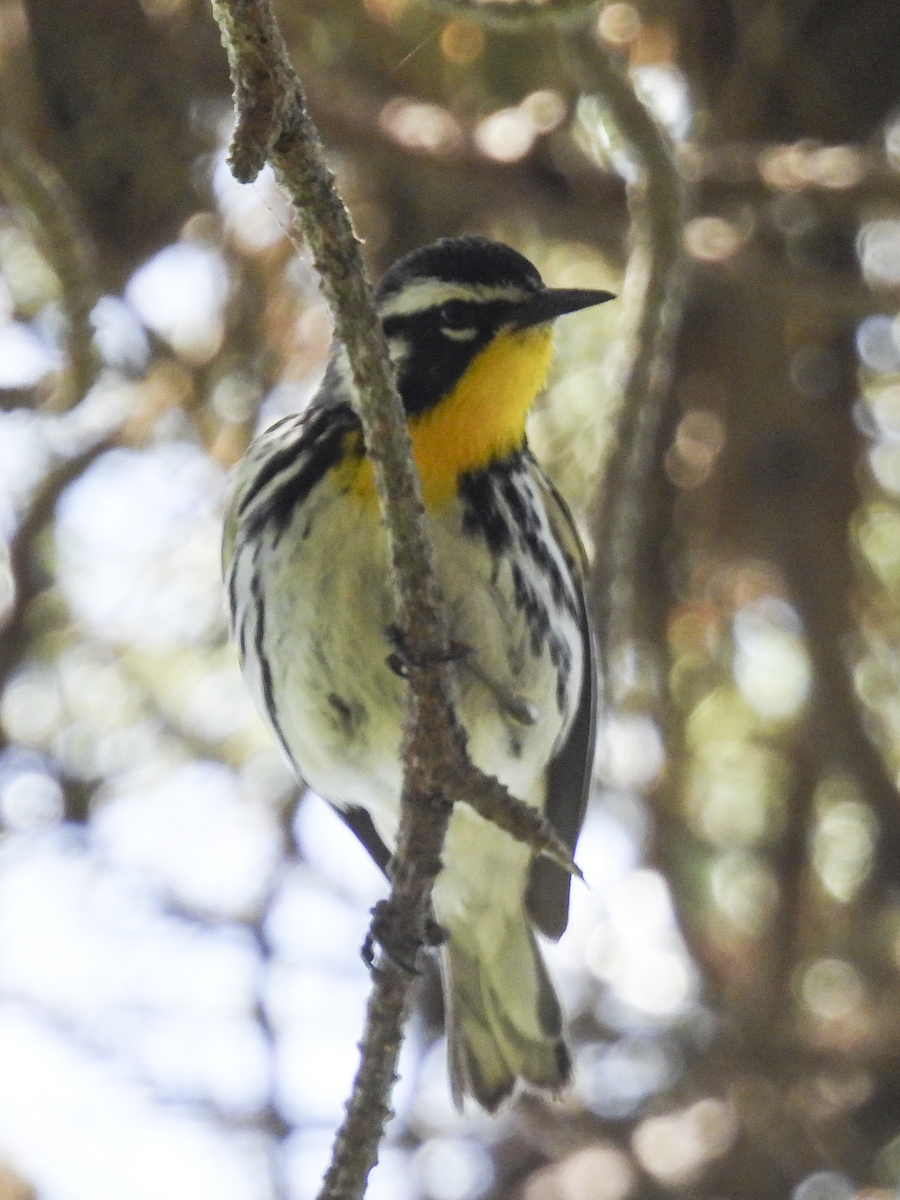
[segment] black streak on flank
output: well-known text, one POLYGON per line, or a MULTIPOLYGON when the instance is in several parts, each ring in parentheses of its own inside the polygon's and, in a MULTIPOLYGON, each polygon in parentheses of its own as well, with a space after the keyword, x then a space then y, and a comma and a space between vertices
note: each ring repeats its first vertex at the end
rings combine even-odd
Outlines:
POLYGON ((350 721, 352 717, 352 711, 350 705, 334 692, 328 694, 328 702, 341 718, 345 722, 350 721))
POLYGON ((550 630, 549 616, 545 607, 539 601, 532 587, 525 577, 518 563, 512 561, 511 570, 515 602, 518 610, 524 615, 530 633, 530 648, 533 655, 537 656, 541 651, 550 630))
MULTIPOLYGON (((234 550, 229 572, 228 583, 228 599, 231 618, 233 624, 237 623, 238 609, 237 576, 240 553, 240 548, 236 545, 234 550)), ((243 651, 243 630, 241 630, 242 644, 243 651)))
POLYGON ((330 707, 338 717, 342 733, 348 738, 352 738, 358 730, 360 714, 359 706, 355 708, 335 692, 330 692, 327 698, 330 707))
POLYGON ((254 648, 260 667, 260 675, 265 709, 276 735, 290 757, 287 742, 280 727, 274 695, 274 690, 271 669, 265 650, 266 612, 260 573, 256 559, 260 550, 257 543, 257 552, 254 558, 251 576, 251 595, 256 615, 256 626, 254 638, 254 648))
MULTIPOLYGON (((286 445, 267 456, 241 500, 237 510, 238 516, 242 516, 262 489, 280 472, 290 466, 295 458, 304 435, 302 432, 300 438, 296 440, 288 435, 289 439, 286 445)), ((274 424, 268 432, 268 436, 274 436, 279 429, 295 421, 295 417, 286 417, 274 424)))
POLYGON ((517 554, 530 560, 549 584, 552 605, 578 619, 579 612, 577 599, 556 558, 548 549, 543 538, 544 524, 537 510, 519 454, 481 471, 462 476, 459 483, 459 495, 463 505, 463 533, 483 537, 497 565, 502 558, 509 561, 515 604, 527 624, 531 654, 538 657, 546 649, 557 672, 556 701, 560 711, 564 711, 567 685, 571 670, 571 653, 565 639, 559 635, 545 605, 517 559, 517 554))
POLYGON ((241 509, 246 512, 253 501, 271 481, 277 481, 265 503, 247 516, 248 534, 254 537, 267 523, 273 526, 272 547, 276 546, 299 507, 305 501, 316 484, 343 458, 346 434, 359 430, 359 422, 349 404, 341 403, 318 406, 310 410, 301 436, 284 449, 275 452, 267 459, 242 502, 241 509))
POLYGON ((556 559, 548 549, 542 536, 543 525, 527 491, 524 479, 521 486, 517 487, 514 479, 508 479, 503 486, 503 496, 516 523, 521 547, 530 556, 549 583, 554 604, 567 610, 570 615, 577 618, 578 613, 577 603, 556 559))
POLYGON ((511 529, 498 507, 493 482, 490 471, 481 471, 462 475, 459 481, 458 492, 464 508, 462 525, 464 533, 470 536, 482 535, 492 555, 498 557, 511 547, 511 529))

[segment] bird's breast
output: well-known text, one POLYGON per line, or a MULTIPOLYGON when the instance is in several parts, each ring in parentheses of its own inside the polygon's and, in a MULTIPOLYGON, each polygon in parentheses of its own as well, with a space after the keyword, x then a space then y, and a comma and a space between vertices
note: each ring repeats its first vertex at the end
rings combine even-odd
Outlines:
MULTIPOLYGON (((258 593, 265 596, 268 610, 261 650, 268 664, 280 733, 305 780, 337 805, 369 807, 382 836, 390 844, 401 784, 399 756, 404 683, 387 663, 391 651, 385 634, 394 617, 385 535, 377 511, 347 483, 345 469, 338 465, 313 490, 268 552, 265 536, 257 559, 258 593)), ((455 669, 459 710, 474 762, 499 778, 516 794, 530 797, 577 703, 582 667, 579 629, 568 605, 560 603, 564 560, 543 545, 549 535, 535 495, 529 494, 527 514, 515 516, 500 495, 494 501, 497 511, 486 513, 489 529, 499 520, 521 526, 504 539, 488 536, 460 494, 428 517, 439 581, 446 604, 451 637, 461 653, 455 669), (528 552, 529 539, 541 553, 528 552)))

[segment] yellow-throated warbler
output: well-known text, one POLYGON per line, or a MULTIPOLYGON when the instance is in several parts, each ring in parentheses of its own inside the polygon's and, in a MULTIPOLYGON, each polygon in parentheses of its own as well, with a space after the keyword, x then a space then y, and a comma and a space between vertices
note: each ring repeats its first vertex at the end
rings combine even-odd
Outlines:
MULTIPOLYGON (((582 588, 582 550, 567 509, 527 448, 524 420, 549 371, 554 318, 613 298, 603 291, 547 288, 532 263, 509 247, 480 237, 442 240, 406 255, 386 273, 374 293, 407 416, 453 642, 469 648, 455 665, 458 707, 473 761, 522 800, 541 808, 568 845, 574 846, 584 811, 593 751, 594 667, 582 588)), ((226 531, 224 556, 232 619, 246 679, 270 727, 305 781, 338 810, 382 868, 387 868, 398 825, 403 682, 391 667, 385 633, 393 619, 384 533, 358 419, 351 404, 346 352, 337 343, 320 389, 306 411, 282 420, 254 442, 236 472, 226 531)), ((537 947, 532 926, 557 939, 567 924, 569 879, 561 869, 462 805, 453 811, 433 899, 434 914, 446 937, 442 952, 451 1081, 457 1103, 466 1092, 493 1110, 519 1080, 558 1090, 570 1073, 559 1004, 537 947)))

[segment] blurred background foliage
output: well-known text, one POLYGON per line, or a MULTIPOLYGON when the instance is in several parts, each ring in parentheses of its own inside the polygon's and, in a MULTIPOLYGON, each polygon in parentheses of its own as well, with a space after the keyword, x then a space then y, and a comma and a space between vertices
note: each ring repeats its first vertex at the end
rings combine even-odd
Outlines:
MULTIPOLYGON (((571 930, 548 953, 567 1005, 577 1062, 573 1093, 556 1104, 525 1096, 495 1119, 454 1111, 447 1092, 438 983, 427 974, 403 1056, 394 1120, 369 1192, 373 1200, 635 1200, 677 1195, 716 1200, 889 1200, 900 1188, 900 68, 900 7, 892 0, 645 0, 601 5, 590 17, 594 48, 629 76, 671 139, 690 200, 682 239, 691 276, 645 505, 641 636, 612 650, 614 708, 603 714, 595 794, 578 856, 590 886, 575 889, 571 930)), ((227 473, 255 431, 310 399, 328 351, 331 322, 274 181, 239 187, 224 164, 231 106, 223 53, 206 4, 195 0, 0 0, 0 823, 0 1197, 4 1200, 305 1200, 315 1195, 354 1067, 368 978, 357 954, 382 879, 336 817, 292 781, 246 698, 225 629, 218 573, 219 522, 227 473)), ((621 287, 641 185, 607 104, 581 95, 550 27, 504 33, 410 0, 283 1, 279 15, 373 275, 403 251, 442 235, 479 231, 525 251, 553 284, 621 287)), ((563 323, 553 384, 532 420, 531 440, 574 506, 591 546, 639 296, 628 282, 621 302, 563 323)))

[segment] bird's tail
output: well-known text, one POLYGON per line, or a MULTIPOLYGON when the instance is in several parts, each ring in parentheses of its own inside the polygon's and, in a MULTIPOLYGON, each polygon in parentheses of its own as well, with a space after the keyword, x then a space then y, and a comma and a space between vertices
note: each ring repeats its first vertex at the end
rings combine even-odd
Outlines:
POLYGON ((482 1106, 492 1112, 511 1091, 519 1078, 542 1089, 557 1091, 570 1079, 570 1061, 562 1035, 562 1019, 559 1003, 524 910, 494 925, 496 936, 491 945, 468 946, 460 933, 451 932, 442 954, 451 1091, 458 1108, 465 1094, 472 1094, 482 1106))

